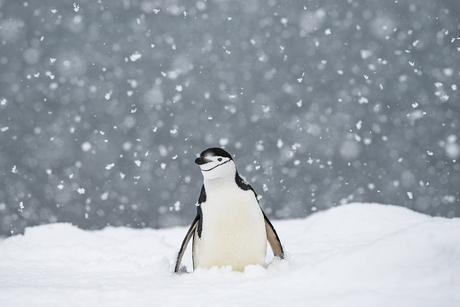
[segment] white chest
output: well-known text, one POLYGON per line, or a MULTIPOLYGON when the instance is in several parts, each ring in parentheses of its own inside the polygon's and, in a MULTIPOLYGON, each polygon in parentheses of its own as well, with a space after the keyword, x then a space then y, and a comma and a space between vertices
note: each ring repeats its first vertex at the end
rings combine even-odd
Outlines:
POLYGON ((245 266, 252 264, 259 264, 264 265, 266 253, 266 248, 267 242, 264 217, 253 192, 249 190, 245 191, 236 186, 225 189, 221 188, 213 191, 207 191, 207 201, 201 204, 203 219, 201 238, 195 236, 194 251, 194 261, 195 267, 200 267, 209 268, 213 266, 221 266, 232 265, 233 270, 243 271, 245 266))
POLYGON ((225 220, 230 223, 241 223, 238 221, 248 221, 262 217, 263 217, 258 203, 253 192, 249 190, 245 191, 238 188, 230 188, 228 189, 221 189, 208 193, 207 194, 207 201, 200 206, 204 214, 210 222, 224 219, 225 220))

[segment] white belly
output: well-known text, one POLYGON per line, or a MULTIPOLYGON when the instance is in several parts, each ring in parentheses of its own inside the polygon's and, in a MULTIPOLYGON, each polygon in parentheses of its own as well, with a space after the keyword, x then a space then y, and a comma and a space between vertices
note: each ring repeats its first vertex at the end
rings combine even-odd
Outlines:
POLYGON ((234 271, 243 271, 246 266, 250 264, 265 264, 267 241, 264 217, 257 201, 252 191, 246 191, 236 188, 216 194, 207 195, 207 201, 201 204, 203 219, 201 238, 199 238, 197 232, 195 235, 193 255, 195 268, 200 267, 208 269, 214 266, 220 267, 230 265, 234 271))

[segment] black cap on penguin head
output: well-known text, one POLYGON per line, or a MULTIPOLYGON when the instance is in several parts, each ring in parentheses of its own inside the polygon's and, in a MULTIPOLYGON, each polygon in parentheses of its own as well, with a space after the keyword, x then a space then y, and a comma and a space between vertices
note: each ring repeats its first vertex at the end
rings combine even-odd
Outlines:
POLYGON ((230 158, 232 160, 233 160, 232 156, 226 151, 220 148, 208 148, 200 154, 200 157, 213 156, 218 156, 230 158))
POLYGON ((226 151, 220 148, 209 148, 202 152, 199 157, 195 160, 195 163, 199 165, 202 165, 206 163, 212 161, 209 159, 205 159, 208 157, 216 156, 225 157, 229 158, 230 160, 234 160, 233 159, 230 154, 226 151))

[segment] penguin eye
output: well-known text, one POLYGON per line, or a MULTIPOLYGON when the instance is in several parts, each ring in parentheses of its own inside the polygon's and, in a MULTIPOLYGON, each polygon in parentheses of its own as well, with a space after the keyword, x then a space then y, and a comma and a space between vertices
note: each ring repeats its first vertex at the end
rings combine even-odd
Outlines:
POLYGON ((221 160, 222 162, 222 158, 221 158, 216 159, 220 162, 221 160))

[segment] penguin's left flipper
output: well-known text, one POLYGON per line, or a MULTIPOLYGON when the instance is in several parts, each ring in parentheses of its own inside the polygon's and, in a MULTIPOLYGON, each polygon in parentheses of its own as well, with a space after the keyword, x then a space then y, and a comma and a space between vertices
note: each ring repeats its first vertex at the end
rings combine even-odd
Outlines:
POLYGON ((279 238, 273 226, 265 214, 266 213, 262 213, 264 214, 266 233, 267 235, 267 239, 272 249, 275 256, 281 258, 279 259, 284 259, 284 251, 279 238))
POLYGON ((200 219, 200 218, 199 214, 197 214, 183 241, 179 252, 177 258, 175 268, 175 273, 178 273, 180 269, 180 264, 188 244, 191 238, 194 234, 195 230, 198 226, 200 219))

